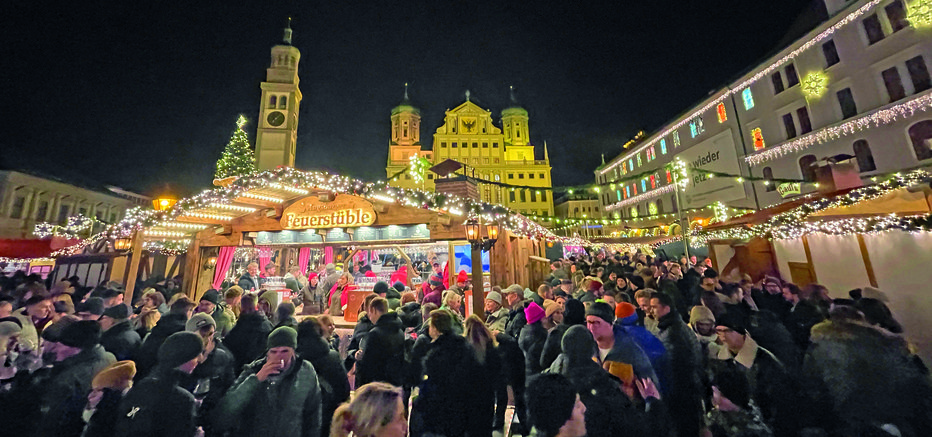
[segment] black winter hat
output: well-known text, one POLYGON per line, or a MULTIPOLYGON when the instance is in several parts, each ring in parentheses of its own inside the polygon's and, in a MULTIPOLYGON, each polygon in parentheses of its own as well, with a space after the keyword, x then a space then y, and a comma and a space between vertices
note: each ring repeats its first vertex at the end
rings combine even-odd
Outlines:
POLYGON ((586 311, 585 314, 586 316, 591 315, 596 316, 601 318, 611 325, 614 321, 614 309, 607 303, 599 301, 595 301, 586 311))
POLYGON ((168 337, 158 349, 158 363, 163 366, 170 368, 174 368, 192 360, 202 353, 204 345, 203 341, 199 335, 195 333, 186 331, 181 331, 173 334, 168 337))
POLYGON ((99 343, 101 332, 101 328, 98 322, 89 320, 77 321, 66 326, 61 332, 58 342, 68 346, 83 349, 91 348, 99 343))
POLYGON ((384 294, 388 292, 389 287, 387 283, 383 281, 378 281, 380 282, 375 283, 373 287, 373 293, 380 294, 384 294))
MULTIPOLYGON (((42 339, 50 342, 59 342, 60 340, 61 334, 64 329, 71 324, 80 320, 74 316, 64 316, 56 322, 43 329, 41 336, 42 339)), ((1 320, 9 319, 8 317, 1 320)))
POLYGON ((734 311, 726 311, 725 313, 717 317, 716 316, 715 327, 722 326, 728 328, 743 335, 747 333, 746 322, 742 315, 734 311))
POLYGON ((78 303, 75 307, 75 312, 78 313, 85 312, 99 316, 103 314, 104 310, 104 303, 102 298, 98 297, 89 297, 86 301, 78 303))
POLYGON ((121 304, 110 307, 104 310, 102 315, 109 317, 113 319, 120 320, 128 319, 131 313, 129 306, 125 304, 121 304))
POLYGON ((220 295, 218 290, 214 289, 209 289, 201 296, 200 301, 207 301, 215 305, 219 305, 220 299, 220 295))
POLYGON ((405 290, 405 285, 401 281, 397 281, 391 286, 397 291, 402 294, 405 290))
POLYGON ((642 277, 638 275, 631 275, 629 278, 630 282, 634 285, 639 289, 644 289, 645 285, 645 281, 644 281, 643 277, 642 277))

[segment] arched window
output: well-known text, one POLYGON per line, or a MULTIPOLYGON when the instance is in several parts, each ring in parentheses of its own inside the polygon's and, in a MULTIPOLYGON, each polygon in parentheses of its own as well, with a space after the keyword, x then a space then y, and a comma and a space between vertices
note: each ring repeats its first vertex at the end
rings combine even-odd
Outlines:
POLYGON ((274 95, 273 95, 269 97, 269 108, 273 108, 272 109, 276 108, 277 101, 277 97, 274 95))
POLYGON ((279 109, 287 109, 287 97, 283 95, 279 97, 279 109))
POLYGON ((918 160, 923 160, 932 158, 932 120, 924 120, 913 125, 908 129, 908 133, 918 160))
POLYGON ((769 167, 765 167, 763 170, 763 177, 770 182, 765 185, 765 192, 771 192, 776 190, 776 185, 773 181, 773 170, 769 167))
POLYGON ((813 165, 817 160, 816 155, 805 155, 799 159, 798 163, 802 174, 803 180, 810 182, 814 182, 816 178, 815 175, 815 169, 813 165))
POLYGON ((876 170, 876 166, 872 154, 870 147, 867 141, 862 139, 857 141, 853 144, 853 148, 857 161, 859 169, 859 172, 867 172, 876 170))

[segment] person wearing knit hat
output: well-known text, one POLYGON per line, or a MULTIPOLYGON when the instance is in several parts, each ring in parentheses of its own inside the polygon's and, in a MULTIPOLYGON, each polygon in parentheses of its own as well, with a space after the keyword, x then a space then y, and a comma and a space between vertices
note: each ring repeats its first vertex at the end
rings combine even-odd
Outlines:
POLYGON ((491 291, 486 297, 484 308, 486 317, 485 322, 486 327, 491 331, 504 332, 505 330, 508 319, 508 310, 503 305, 503 299, 501 294, 496 291, 491 291))
POLYGON ((101 330, 97 321, 74 321, 66 325, 57 337, 58 343, 54 348, 55 360, 50 379, 43 383, 44 392, 38 407, 39 411, 47 412, 36 423, 35 435, 68 435, 75 426, 83 426, 81 415, 84 403, 73 401, 81 398, 91 391, 91 384, 94 375, 116 361, 113 355, 106 351, 98 344, 101 330))
POLYGON ((92 381, 92 390, 112 389, 123 391, 132 387, 132 380, 136 373, 135 363, 133 361, 126 360, 116 362, 99 371, 94 377, 92 381))
POLYGON ((463 297, 465 297, 471 285, 468 274, 463 269, 455 276, 455 284, 448 289, 463 297))
POLYGON ((544 303, 545 316, 542 321, 544 328, 550 331, 563 322, 564 308, 553 300, 546 299, 544 303))
POLYGON ((570 382, 564 376, 557 374, 544 374, 534 377, 529 381, 526 394, 528 401, 528 415, 530 423, 537 435, 544 437, 583 437, 587 434, 585 416, 586 408, 570 382))
POLYGON ((518 338, 518 343, 525 355, 525 372, 527 376, 532 376, 540 373, 543 369, 540 363, 540 360, 544 344, 547 338, 547 331, 543 325, 542 320, 546 314, 544 309, 535 302, 530 302, 525 306, 524 315, 528 324, 521 328, 518 338))
POLYGON ((131 311, 128 305, 122 303, 106 309, 99 321, 104 333, 101 335, 100 344, 109 352, 113 353, 118 360, 125 360, 132 359, 142 342, 140 335, 135 331, 129 318, 131 311))
POLYGON ((385 297, 386 292, 387 293, 389 286, 386 282, 382 281, 377 281, 373 286, 373 293, 380 295, 381 297, 385 297))
POLYGON ((267 351, 264 357, 245 366, 237 379, 226 393, 213 413, 216 425, 215 430, 219 433, 230 431, 237 436, 251 437, 268 436, 317 436, 320 432, 321 389, 315 368, 308 362, 295 356, 297 333, 293 328, 284 326, 273 330, 267 337, 267 351), (234 431, 228 428, 238 423, 239 427, 234 431), (272 398, 276 402, 267 402, 272 398))
POLYGON ((221 296, 219 291, 214 289, 208 289, 201 297, 195 312, 210 314, 215 322, 217 335, 221 338, 227 335, 233 326, 233 319, 228 312, 221 301, 221 296))
POLYGON ((118 419, 119 405, 124 395, 132 386, 132 380, 136 373, 134 361, 118 361, 97 373, 92 380, 92 389, 87 397, 87 401, 82 416, 87 424, 83 436, 92 436, 111 435, 115 432, 114 427, 118 419))
POLYGON ((589 330, 598 345, 598 351, 594 358, 608 371, 623 381, 627 390, 634 390, 634 379, 650 378, 654 383, 658 384, 658 379, 649 358, 636 342, 621 326, 613 325, 614 317, 614 308, 603 302, 594 302, 586 311, 586 323, 589 330))
POLYGON ((138 434, 140 430, 145 430, 149 435, 170 436, 193 436, 196 431, 195 415, 196 411, 196 400, 190 392, 179 386, 180 378, 191 374, 199 362, 203 347, 202 339, 195 333, 183 331, 169 335, 158 349, 158 363, 151 375, 144 378, 132 387, 124 396, 117 411, 117 421, 114 435, 121 436, 138 434))

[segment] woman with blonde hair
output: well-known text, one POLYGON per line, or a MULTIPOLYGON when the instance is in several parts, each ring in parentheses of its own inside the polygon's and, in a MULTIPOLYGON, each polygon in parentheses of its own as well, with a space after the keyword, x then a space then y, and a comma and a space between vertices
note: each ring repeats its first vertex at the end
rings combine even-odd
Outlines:
POLYGON ((347 437, 351 435, 355 437, 406 437, 408 429, 404 406, 402 389, 383 382, 372 382, 357 389, 354 399, 350 402, 340 405, 334 413, 330 429, 330 436, 337 437, 347 437))
POLYGON ((143 295, 142 301, 143 303, 138 316, 134 321, 135 327, 137 332, 143 338, 153 329, 161 317, 161 313, 160 309, 164 304, 164 297, 161 293, 154 289, 150 288, 143 295))
POLYGON ((349 291, 356 289, 352 274, 348 272, 343 272, 339 277, 336 284, 329 291, 329 312, 331 316, 343 316, 346 307, 348 303, 348 299, 349 291))
POLYGON ((460 328, 455 330, 459 333, 462 333, 462 328, 464 323, 462 315, 462 296, 452 290, 445 290, 442 295, 442 306, 439 308, 449 311, 454 317, 455 324, 460 328))
POLYGON ((470 344, 480 366, 480 372, 489 383, 476 388, 478 396, 475 402, 479 424, 475 424, 489 429, 482 429, 485 435, 491 434, 495 411, 496 402, 502 408, 507 408, 507 395, 504 371, 501 358, 497 349, 498 342, 483 322, 477 315, 473 314, 468 317, 465 323, 465 333, 466 342, 470 344))

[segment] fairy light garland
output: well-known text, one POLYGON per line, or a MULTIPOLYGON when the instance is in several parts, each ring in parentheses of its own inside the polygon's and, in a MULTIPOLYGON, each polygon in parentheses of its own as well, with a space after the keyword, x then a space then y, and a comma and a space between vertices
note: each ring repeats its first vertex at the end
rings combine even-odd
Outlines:
POLYGON ((610 211, 622 208, 628 205, 660 196, 664 194, 669 193, 675 190, 675 185, 671 184, 631 197, 609 205, 605 206, 604 210, 610 211))

